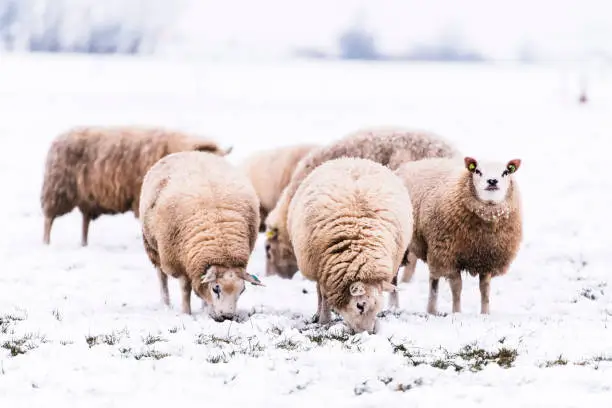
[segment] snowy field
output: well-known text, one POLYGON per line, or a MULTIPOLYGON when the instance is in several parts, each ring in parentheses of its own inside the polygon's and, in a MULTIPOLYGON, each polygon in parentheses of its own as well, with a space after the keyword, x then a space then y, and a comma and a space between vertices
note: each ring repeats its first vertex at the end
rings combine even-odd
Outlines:
POLYGON ((612 124, 612 78, 607 71, 592 71, 590 104, 577 105, 576 71, 568 67, 462 66, 301 62, 255 65, 81 57, 3 56, 0 60, 0 138, 2 189, 0 220, 0 405, 4 407, 61 406, 107 407, 134 404, 163 407, 183 402, 208 406, 309 407, 324 401, 336 407, 409 407, 434 406, 559 407, 610 406, 612 399, 612 301, 610 235, 612 202, 609 153, 612 124), (75 212, 56 220, 49 248, 42 245, 42 218, 39 201, 44 158, 51 139, 66 128, 83 124, 142 124, 174 127, 203 133, 235 148, 230 158, 235 163, 258 148, 308 141, 328 142, 362 126, 394 124, 432 130, 452 140, 468 155, 504 159, 519 157, 524 161, 516 176, 523 192, 525 235, 522 248, 508 275, 492 280, 491 316, 480 316, 477 279, 464 280, 463 314, 451 315, 450 290, 444 281, 438 306, 445 316, 426 316, 427 270, 420 263, 412 283, 401 284, 399 313, 382 315, 379 334, 350 335, 338 319, 326 330, 308 322, 316 310, 316 286, 298 273, 292 281, 264 277, 263 238, 250 260, 249 271, 259 275, 267 287, 249 286, 239 301, 240 321, 216 323, 201 312, 199 299, 192 297, 194 316, 181 315, 178 283, 170 279, 171 311, 161 306, 157 277, 142 248, 138 221, 130 214, 102 217, 91 225, 89 247, 80 247, 80 214, 75 212))

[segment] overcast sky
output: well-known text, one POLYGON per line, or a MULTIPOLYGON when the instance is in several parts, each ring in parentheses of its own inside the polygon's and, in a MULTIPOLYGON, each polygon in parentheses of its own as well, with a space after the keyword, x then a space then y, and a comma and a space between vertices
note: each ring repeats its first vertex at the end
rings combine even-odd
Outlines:
POLYGON ((168 50, 195 49, 221 52, 230 49, 264 55, 285 53, 296 47, 313 47, 334 52, 339 31, 360 20, 374 34, 381 51, 402 52, 417 44, 431 43, 444 35, 459 34, 463 45, 497 59, 515 59, 521 47, 528 45, 542 58, 578 59, 602 52, 612 54, 612 0, 352 0, 180 0, 179 12, 162 39, 161 48, 168 50))

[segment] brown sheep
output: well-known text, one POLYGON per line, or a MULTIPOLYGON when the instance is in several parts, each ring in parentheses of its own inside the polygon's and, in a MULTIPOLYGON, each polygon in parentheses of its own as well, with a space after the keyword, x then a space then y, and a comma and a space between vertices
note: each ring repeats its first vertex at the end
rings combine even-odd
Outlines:
POLYGON ((430 276, 430 290, 427 311, 433 314, 437 313, 437 302, 439 279, 444 276, 449 279, 453 303, 452 312, 461 312, 462 270, 466 271, 472 276, 480 276, 481 314, 489 313, 490 278, 505 274, 517 254, 522 238, 521 200, 518 186, 513 176, 522 162, 517 159, 505 163, 484 161, 480 162, 466 156, 463 166, 459 159, 429 159, 403 164, 396 172, 408 189, 412 200, 415 222, 413 237, 408 251, 428 265, 430 276))
MULTIPOLYGON (((317 282, 318 304, 318 323, 325 324, 331 320, 330 307, 341 315, 352 330, 374 332, 376 324, 376 315, 382 309, 383 291, 395 292, 395 286, 391 284, 410 242, 413 230, 413 218, 410 197, 401 180, 388 168, 371 160, 356 158, 341 158, 326 161, 306 177, 297 190, 288 210, 287 229, 292 241, 300 270, 305 277, 317 282)), ((390 304, 397 301, 396 293, 390 304)))
POLYGON ((245 280, 259 286, 259 281, 246 272, 247 264, 257 238, 259 222, 259 200, 247 177, 224 158, 209 153, 181 152, 166 156, 159 161, 147 172, 143 183, 140 204, 140 217, 144 247, 150 260, 157 270, 163 303, 169 307, 167 275, 180 279, 182 291, 182 309, 184 313, 191 314, 190 298, 192 289, 208 306, 209 316, 218 321, 234 317, 238 299, 245 289, 245 280))
POLYGON ((393 170, 405 162, 431 157, 454 157, 460 153, 456 148, 439 136, 428 132, 414 131, 401 128, 382 127, 361 130, 347 135, 329 145, 313 150, 300 161, 288 185, 283 191, 275 208, 271 211, 266 220, 266 275, 278 275, 284 278, 291 279, 298 270, 297 264, 286 228, 287 212, 292 198, 300 184, 316 167, 328 160, 343 157, 352 157, 369 159, 386 166, 393 170))
POLYGON ((260 232, 265 232, 265 220, 268 214, 275 206, 283 190, 289 182, 297 164, 303 157, 313 149, 318 146, 314 144, 299 144, 280 147, 259 151, 250 156, 242 162, 241 167, 246 173, 250 179, 258 195, 260 202, 260 232))
POLYGON ((138 218, 139 196, 143 177, 149 168, 161 158, 171 153, 190 150, 208 152, 220 155, 228 155, 232 148, 222 150, 216 142, 175 131, 157 128, 129 127, 77 127, 61 134, 52 142, 46 158, 45 171, 41 194, 41 207, 45 217, 43 243, 49 245, 51 230, 55 218, 71 212, 75 207, 79 209, 83 216, 81 246, 88 245, 88 233, 90 221, 97 219, 100 215, 123 213, 131 210, 138 218))

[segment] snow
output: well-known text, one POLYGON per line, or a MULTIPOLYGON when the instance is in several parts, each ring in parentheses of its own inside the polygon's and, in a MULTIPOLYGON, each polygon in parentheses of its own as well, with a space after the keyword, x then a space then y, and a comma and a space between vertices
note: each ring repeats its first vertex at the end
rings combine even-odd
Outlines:
POLYGON ((456 406, 543 407, 606 406, 612 393, 612 299, 610 286, 609 213, 612 203, 608 155, 612 85, 608 70, 601 69, 590 76, 590 103, 577 104, 577 75, 571 68, 548 66, 330 63, 301 62, 244 64, 162 61, 151 58, 13 55, 0 60, 0 141, 3 199, 0 203, 0 255, 3 265, 0 279, 0 365, 0 404, 19 408, 47 404, 102 407, 134 403, 164 406, 181 402, 279 407, 301 407, 327 401, 338 407, 452 405, 456 406), (452 140, 469 156, 508 160, 519 156, 523 162, 516 176, 523 192, 525 231, 524 244, 509 273, 492 281, 491 316, 480 316, 477 279, 464 279, 463 314, 450 315, 450 292, 446 282, 441 286, 439 308, 446 316, 426 316, 427 272, 420 263, 412 282, 401 284, 399 313, 382 316, 379 334, 348 335, 339 319, 326 330, 308 322, 316 309, 316 287, 299 274, 291 281, 264 276, 263 236, 259 241, 248 268, 268 286, 249 286, 239 301, 241 317, 237 322, 216 323, 201 312, 199 299, 193 297, 194 316, 181 315, 178 283, 170 279, 171 310, 162 307, 156 275, 143 250, 138 223, 132 214, 102 217, 91 225, 89 247, 79 247, 80 217, 77 211, 56 220, 49 247, 42 245, 42 219, 39 202, 44 157, 52 137, 69 127, 82 124, 136 124, 171 126, 210 135, 235 148, 229 159, 235 164, 255 149, 307 141, 328 142, 362 126, 394 124, 432 130, 452 140), (494 354, 502 347, 517 354, 509 369, 492 362, 473 372, 476 360, 456 356, 467 344, 494 354), (5 347, 21 340, 25 354, 14 356, 5 347))

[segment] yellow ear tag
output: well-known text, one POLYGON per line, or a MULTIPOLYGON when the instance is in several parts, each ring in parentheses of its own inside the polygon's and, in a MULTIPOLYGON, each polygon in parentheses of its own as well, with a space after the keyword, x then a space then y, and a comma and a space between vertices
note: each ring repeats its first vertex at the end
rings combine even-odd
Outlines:
POLYGON ((275 232, 273 230, 270 230, 266 231, 266 237, 269 238, 273 238, 275 236, 275 232))
POLYGON ((510 173, 511 173, 515 172, 516 168, 516 166, 512 164, 509 164, 507 168, 510 173))
POLYGON ((471 171, 475 170, 476 166, 474 163, 470 163, 468 166, 468 169, 471 171))

